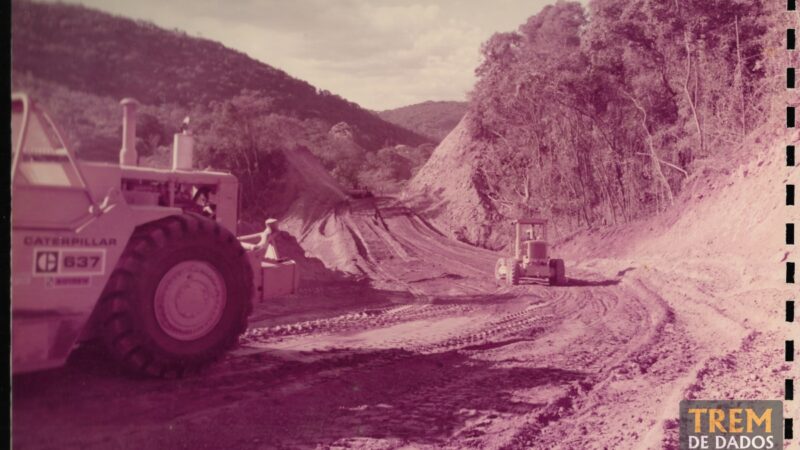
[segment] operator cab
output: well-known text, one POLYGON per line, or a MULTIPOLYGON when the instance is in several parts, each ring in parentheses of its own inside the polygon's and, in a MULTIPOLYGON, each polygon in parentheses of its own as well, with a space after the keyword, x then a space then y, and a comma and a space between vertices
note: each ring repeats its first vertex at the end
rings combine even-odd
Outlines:
POLYGON ((138 172, 134 172, 128 177, 122 179, 122 191, 127 203, 134 205, 148 205, 179 208, 186 212, 193 212, 217 221, 217 212, 221 193, 229 194, 237 190, 231 189, 230 193, 214 175, 228 175, 223 173, 212 173, 212 179, 206 180, 184 180, 179 178, 172 180, 159 176, 146 176, 138 172))
POLYGON ((527 218, 516 221, 516 244, 518 258, 526 262, 542 264, 547 264, 548 255, 547 246, 547 220, 539 218, 527 218))

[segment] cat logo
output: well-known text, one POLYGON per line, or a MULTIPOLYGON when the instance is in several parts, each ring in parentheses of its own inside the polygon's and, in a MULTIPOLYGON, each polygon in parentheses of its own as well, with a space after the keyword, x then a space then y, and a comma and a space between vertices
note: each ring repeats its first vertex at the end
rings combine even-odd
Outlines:
POLYGON ((37 251, 35 258, 35 273, 56 273, 58 270, 58 251, 37 251))

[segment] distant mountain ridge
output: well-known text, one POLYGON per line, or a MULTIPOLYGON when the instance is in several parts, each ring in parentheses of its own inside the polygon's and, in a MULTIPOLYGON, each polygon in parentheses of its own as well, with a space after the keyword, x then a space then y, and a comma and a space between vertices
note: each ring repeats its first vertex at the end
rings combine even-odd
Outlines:
POLYGON ((438 142, 442 141, 458 124, 465 113, 467 108, 467 102, 451 101, 427 101, 421 103, 394 109, 382 111, 377 113, 382 119, 405 128, 423 136, 427 137, 438 142))
POLYGON ((73 90, 109 98, 133 97, 147 105, 173 104, 188 107, 207 106, 216 101, 223 101, 246 91, 253 91, 270 100, 272 112, 297 119, 321 119, 331 124, 346 122, 356 131, 355 138, 360 145, 370 150, 396 144, 419 145, 432 140, 383 120, 356 104, 290 76, 286 73, 213 41, 159 28, 151 23, 116 16, 81 6, 58 3, 51 4, 14 0, 12 6, 12 72, 15 78, 25 75, 73 90))

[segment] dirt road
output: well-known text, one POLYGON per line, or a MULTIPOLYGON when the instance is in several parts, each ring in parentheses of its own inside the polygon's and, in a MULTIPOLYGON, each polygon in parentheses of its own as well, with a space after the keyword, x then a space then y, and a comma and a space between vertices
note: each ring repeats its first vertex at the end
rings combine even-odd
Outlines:
POLYGON ((757 293, 734 282, 736 272, 721 264, 700 260, 668 264, 655 258, 647 261, 599 260, 567 261, 568 286, 550 287, 534 281, 512 288, 495 283, 492 274, 497 254, 447 239, 414 214, 392 201, 382 201, 377 211, 365 200, 339 219, 357 243, 359 267, 370 281, 338 281, 308 285, 300 296, 258 305, 240 347, 202 374, 181 380, 163 381, 131 378, 118 372, 91 349, 79 350, 66 368, 14 378, 13 432, 17 448, 434 448, 673 448, 677 442, 677 412, 679 399, 726 395, 748 398, 779 398, 779 380, 790 368, 780 362, 781 353, 765 351, 777 341, 774 335, 759 330, 759 318, 742 298, 755 297, 771 301, 784 294, 761 286, 757 293))

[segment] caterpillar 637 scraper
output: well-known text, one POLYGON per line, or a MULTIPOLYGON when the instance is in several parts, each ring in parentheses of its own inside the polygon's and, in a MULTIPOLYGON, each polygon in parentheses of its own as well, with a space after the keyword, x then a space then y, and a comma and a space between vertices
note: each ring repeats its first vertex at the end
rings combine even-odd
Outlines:
POLYGON ((238 219, 239 185, 236 177, 228 173, 192 170, 192 136, 186 131, 175 135, 172 170, 139 167, 135 145, 137 101, 123 99, 123 133, 119 164, 78 161, 47 114, 24 94, 12 95, 12 372, 17 373, 61 366, 78 343, 99 337, 118 361, 131 370, 159 377, 177 377, 210 363, 234 345, 246 328, 253 302, 296 292, 299 274, 294 261, 265 261, 258 250, 246 251, 235 234, 238 219))

